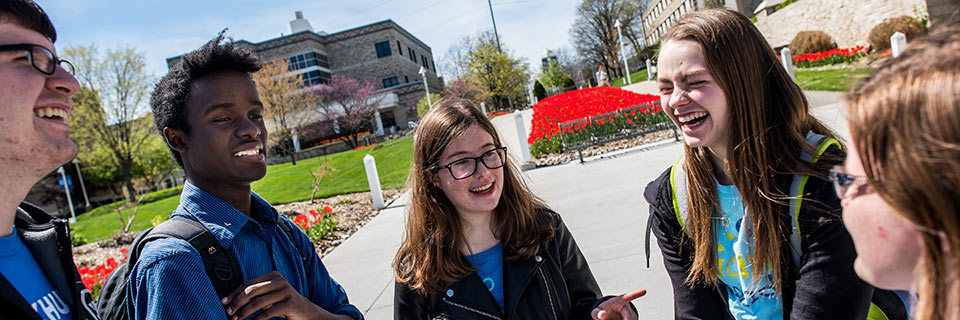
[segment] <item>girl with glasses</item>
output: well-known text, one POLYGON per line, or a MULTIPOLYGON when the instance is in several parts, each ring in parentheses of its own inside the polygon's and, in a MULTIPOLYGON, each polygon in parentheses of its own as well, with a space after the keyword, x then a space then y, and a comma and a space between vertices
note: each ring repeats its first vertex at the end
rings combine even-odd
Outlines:
POLYGON ((960 27, 954 26, 933 34, 927 38, 912 42, 904 53, 876 70, 848 98, 846 115, 850 132, 851 143, 844 167, 835 169, 833 177, 843 203, 843 220, 852 236, 858 252, 854 267, 859 277, 880 288, 913 291, 918 299, 912 313, 916 319, 960 319, 960 180, 960 27))
POLYGON ((393 263, 396 280, 394 312, 396 319, 582 319, 593 315, 636 320, 636 313, 629 301, 645 293, 640 291, 617 297, 601 298, 599 287, 576 243, 560 217, 528 189, 516 163, 508 158, 493 125, 477 106, 465 100, 441 99, 421 120, 415 135, 413 161, 409 181, 411 196, 403 241, 393 263))
MULTIPOLYGON (((777 56, 753 23, 740 13, 721 8, 689 13, 664 35, 659 53, 658 82, 663 109, 684 135, 684 156, 646 187, 645 195, 651 211, 648 229, 656 235, 673 286, 676 319, 863 319, 879 310, 871 310, 872 287, 858 279, 850 267, 854 258, 854 245, 839 218, 840 202, 826 178, 830 168, 842 160, 841 146, 834 133, 809 114, 808 100, 780 63, 777 56)), ((900 303, 889 291, 883 301, 900 303)))

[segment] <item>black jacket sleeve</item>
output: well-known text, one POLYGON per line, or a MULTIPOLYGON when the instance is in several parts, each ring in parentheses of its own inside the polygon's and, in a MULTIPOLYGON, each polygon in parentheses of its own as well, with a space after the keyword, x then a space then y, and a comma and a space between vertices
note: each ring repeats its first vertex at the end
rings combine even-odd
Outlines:
POLYGON ((852 239, 846 230, 840 218, 840 202, 829 182, 811 176, 805 187, 805 194, 798 220, 801 232, 802 255, 796 282, 796 291, 789 319, 866 319, 873 288, 858 278, 853 268, 856 253, 852 239))
POLYGON ((572 306, 571 319, 590 319, 590 314, 594 306, 600 297, 600 288, 588 265, 586 260, 570 232, 558 214, 552 213, 555 219, 555 231, 554 240, 559 252, 559 260, 562 268, 561 272, 565 281, 572 306))
POLYGON ((424 296, 410 289, 405 285, 399 282, 395 282, 394 309, 394 319, 400 320, 403 319, 416 319, 414 320, 428 319, 428 303, 424 296))
POLYGON ((693 260, 692 254, 693 248, 687 243, 681 244, 681 239, 684 235, 673 208, 669 179, 670 169, 668 168, 661 176, 646 186, 644 195, 650 207, 650 214, 649 218, 653 224, 652 230, 656 237, 663 256, 665 266, 673 286, 675 319, 730 319, 728 308, 717 288, 703 284, 690 285, 685 281, 693 260))

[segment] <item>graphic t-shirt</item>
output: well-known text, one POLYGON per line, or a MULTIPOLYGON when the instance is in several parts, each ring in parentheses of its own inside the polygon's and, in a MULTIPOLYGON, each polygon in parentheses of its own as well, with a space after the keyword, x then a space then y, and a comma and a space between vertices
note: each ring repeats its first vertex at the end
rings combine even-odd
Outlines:
POLYGON ((717 245, 718 265, 718 277, 726 287, 729 310, 735 319, 783 319, 783 307, 772 284, 772 274, 758 275, 764 277, 758 282, 754 284, 754 277, 759 276, 754 273, 752 262, 752 238, 749 231, 749 224, 744 221, 744 208, 740 193, 734 185, 726 186, 717 183, 718 197, 723 219, 715 226, 715 238, 719 240, 717 245))
POLYGON ((500 243, 482 252, 470 256, 466 256, 467 260, 471 262, 472 266, 478 269, 477 273, 494 298, 501 310, 504 310, 504 293, 502 284, 503 274, 503 251, 500 243))
POLYGON ((31 252, 22 242, 14 228, 13 233, 6 237, 0 237, 0 272, 43 319, 51 320, 62 319, 72 319, 71 311, 63 298, 59 295, 38 264, 31 252))

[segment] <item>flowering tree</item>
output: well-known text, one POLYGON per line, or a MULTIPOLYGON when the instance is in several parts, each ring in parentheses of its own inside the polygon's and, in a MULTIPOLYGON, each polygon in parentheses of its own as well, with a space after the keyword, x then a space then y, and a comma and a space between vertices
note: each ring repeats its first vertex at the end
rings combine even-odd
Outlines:
POLYGON ((289 154, 293 165, 296 165, 295 153, 292 145, 292 137, 297 134, 296 129, 302 125, 307 118, 306 112, 316 104, 316 96, 305 93, 305 89, 300 74, 288 75, 288 61, 284 59, 278 59, 266 64, 257 72, 252 75, 256 84, 259 95, 264 106, 266 119, 272 122, 273 131, 269 135, 272 144, 280 147, 284 153, 289 154))
POLYGON ((334 74, 328 83, 317 86, 315 92, 322 102, 321 107, 317 110, 324 119, 335 123, 335 127, 339 129, 339 133, 346 137, 345 142, 352 148, 359 146, 358 134, 371 129, 378 106, 381 99, 373 82, 369 80, 361 80, 334 74))

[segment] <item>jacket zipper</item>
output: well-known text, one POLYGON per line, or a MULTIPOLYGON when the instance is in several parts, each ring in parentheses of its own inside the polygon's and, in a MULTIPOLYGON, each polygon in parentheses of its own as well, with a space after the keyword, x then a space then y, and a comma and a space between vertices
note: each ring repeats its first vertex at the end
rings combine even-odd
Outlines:
POLYGON ((467 310, 472 312, 478 314, 488 317, 488 318, 500 320, 501 318, 491 314, 466 306, 456 303, 451 301, 446 298, 443 298, 443 301, 448 304, 467 310))
POLYGON ((544 273, 542 269, 542 264, 537 266, 537 270, 543 282, 549 303, 550 303, 550 309, 554 319, 556 320, 559 319, 556 313, 556 309, 554 303, 553 295, 544 273))

